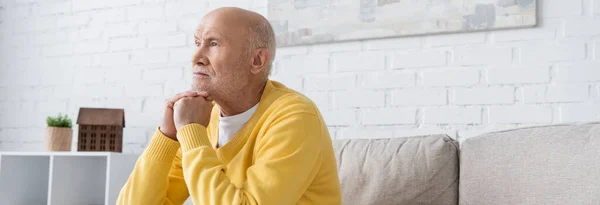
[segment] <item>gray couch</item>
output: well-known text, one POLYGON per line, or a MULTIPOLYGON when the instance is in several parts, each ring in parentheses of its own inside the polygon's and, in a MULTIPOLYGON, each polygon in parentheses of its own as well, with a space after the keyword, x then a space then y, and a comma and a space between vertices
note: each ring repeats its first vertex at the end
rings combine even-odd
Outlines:
POLYGON ((339 140, 334 141, 343 196, 344 205, 396 205, 400 204, 413 205, 455 205, 551 205, 600 205, 600 122, 581 124, 566 124, 525 128, 489 133, 467 139, 460 145, 446 135, 435 135, 405 138, 369 140, 365 139, 339 140))

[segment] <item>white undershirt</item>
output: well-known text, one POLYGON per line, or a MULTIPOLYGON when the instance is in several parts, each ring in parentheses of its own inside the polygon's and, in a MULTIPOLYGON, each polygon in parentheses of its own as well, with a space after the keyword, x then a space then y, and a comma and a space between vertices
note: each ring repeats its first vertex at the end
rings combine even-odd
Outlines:
POLYGON ((258 107, 258 103, 248 110, 244 112, 237 115, 224 117, 221 115, 219 115, 219 128, 218 147, 221 147, 231 140, 235 134, 239 131, 252 116, 258 107))

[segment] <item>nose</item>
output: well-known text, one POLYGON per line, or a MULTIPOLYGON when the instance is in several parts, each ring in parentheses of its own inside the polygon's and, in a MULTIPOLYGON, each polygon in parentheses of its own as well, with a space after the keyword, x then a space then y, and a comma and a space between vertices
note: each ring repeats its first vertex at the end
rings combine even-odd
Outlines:
POLYGON ((192 61, 193 66, 205 66, 209 65, 209 61, 205 53, 205 49, 204 46, 202 46, 197 48, 195 53, 194 54, 192 61))

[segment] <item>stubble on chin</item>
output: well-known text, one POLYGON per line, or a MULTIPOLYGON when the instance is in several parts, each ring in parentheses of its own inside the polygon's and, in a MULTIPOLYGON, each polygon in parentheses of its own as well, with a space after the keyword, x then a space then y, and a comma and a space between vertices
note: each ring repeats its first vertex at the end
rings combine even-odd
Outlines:
POLYGON ((201 91, 210 93, 211 89, 209 89, 209 86, 204 82, 197 82, 193 81, 191 84, 191 90, 197 91, 201 91))

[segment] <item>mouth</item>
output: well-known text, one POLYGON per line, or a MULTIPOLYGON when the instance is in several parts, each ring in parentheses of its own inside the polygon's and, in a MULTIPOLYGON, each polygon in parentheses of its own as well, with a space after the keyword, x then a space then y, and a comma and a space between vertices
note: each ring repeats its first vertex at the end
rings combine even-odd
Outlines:
POLYGON ((210 77, 206 72, 200 71, 197 71, 193 72, 194 77, 210 77))

